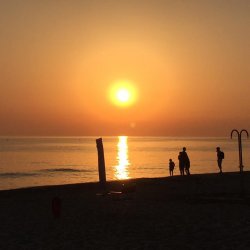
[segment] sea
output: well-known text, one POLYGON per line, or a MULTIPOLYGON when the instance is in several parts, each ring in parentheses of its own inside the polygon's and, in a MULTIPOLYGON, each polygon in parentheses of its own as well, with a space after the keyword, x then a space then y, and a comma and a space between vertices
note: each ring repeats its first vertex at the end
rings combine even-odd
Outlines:
MULTIPOLYGON (((98 157, 96 143, 97 137, 0 137, 0 190, 7 190, 28 187, 54 185, 79 183, 94 182, 99 182, 98 165, 98 157)), ((219 146, 226 156, 223 162, 223 172, 234 172, 239 171, 239 159, 238 142, 237 138, 199 137, 141 137, 119 136, 113 136, 111 137, 102 137, 105 158, 106 174, 106 180, 120 180, 134 178, 145 178, 164 177, 169 176, 169 159, 172 159, 176 165, 173 175, 179 175, 178 160, 178 154, 185 146, 191 162, 190 174, 211 173, 218 173, 216 153, 216 147, 219 146)), ((243 138, 242 141, 244 171, 250 170, 250 140, 243 138)))

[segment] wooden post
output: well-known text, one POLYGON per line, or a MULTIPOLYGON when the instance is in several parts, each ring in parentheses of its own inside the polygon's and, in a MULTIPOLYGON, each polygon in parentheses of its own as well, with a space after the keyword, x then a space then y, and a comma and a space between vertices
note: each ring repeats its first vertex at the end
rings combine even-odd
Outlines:
POLYGON ((97 140, 96 138, 96 142, 98 154, 98 165, 99 177, 99 181, 103 188, 105 188, 106 184, 106 175, 105 166, 104 151, 103 147, 102 138, 98 138, 97 140))

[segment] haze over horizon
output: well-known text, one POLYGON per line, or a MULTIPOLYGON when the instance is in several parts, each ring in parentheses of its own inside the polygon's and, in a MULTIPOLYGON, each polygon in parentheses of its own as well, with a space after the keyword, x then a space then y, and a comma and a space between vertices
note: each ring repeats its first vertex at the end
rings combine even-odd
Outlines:
POLYGON ((193 1, 169 0, 134 0, 120 1, 110 0, 62 1, 2 0, 0 4, 0 87, 0 136, 36 135, 41 136, 126 135, 173 136, 229 136, 232 129, 250 129, 250 118, 249 92, 250 86, 250 1, 244 0, 193 1), (124 90, 119 98, 110 89, 124 81, 129 91, 124 90), (129 94, 133 100, 129 103, 129 94))

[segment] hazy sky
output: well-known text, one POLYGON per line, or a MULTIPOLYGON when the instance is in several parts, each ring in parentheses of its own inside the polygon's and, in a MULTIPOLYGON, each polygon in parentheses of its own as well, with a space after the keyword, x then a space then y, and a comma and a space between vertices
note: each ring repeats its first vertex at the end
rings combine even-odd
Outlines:
POLYGON ((249 103, 250 83, 250 0, 183 1, 173 0, 130 0, 94 0, 84 1, 70 0, 66 1, 60 0, 0 0, 0 135, 141 135, 192 136, 229 136, 232 128, 250 128, 250 107, 249 103), (108 90, 117 80, 128 80, 137 90, 137 101, 128 108, 115 106, 109 99, 108 90))

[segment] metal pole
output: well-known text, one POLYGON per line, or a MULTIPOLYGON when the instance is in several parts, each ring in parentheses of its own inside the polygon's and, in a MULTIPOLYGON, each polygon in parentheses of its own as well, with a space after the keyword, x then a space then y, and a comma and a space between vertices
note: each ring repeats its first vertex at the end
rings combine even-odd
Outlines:
POLYGON ((239 142, 237 143, 239 143, 239 147, 240 159, 240 172, 243 172, 242 155, 242 145, 241 136, 241 132, 238 137, 239 142))
POLYGON ((243 173, 243 168, 244 168, 243 164, 242 149, 242 133, 245 132, 247 136, 248 139, 249 136, 248 131, 244 129, 242 130, 241 131, 239 135, 240 139, 240 147, 241 159, 241 163, 240 168, 241 166, 241 170, 243 173))
POLYGON ((243 172, 244 165, 243 167, 242 149, 242 134, 244 131, 247 135, 247 139, 249 137, 248 132, 248 131, 244 129, 239 132, 238 130, 234 129, 231 132, 231 139, 232 137, 234 132, 236 132, 238 136, 239 155, 239 159, 240 167, 239 165, 240 171, 240 177, 241 175, 240 181, 241 191, 241 195, 245 195, 245 180, 243 172))
POLYGON ((240 132, 239 134, 238 130, 234 129, 231 131, 231 138, 232 140, 233 133, 236 132, 238 139, 238 143, 239 157, 239 166, 241 172, 241 149, 240 136, 240 132))

